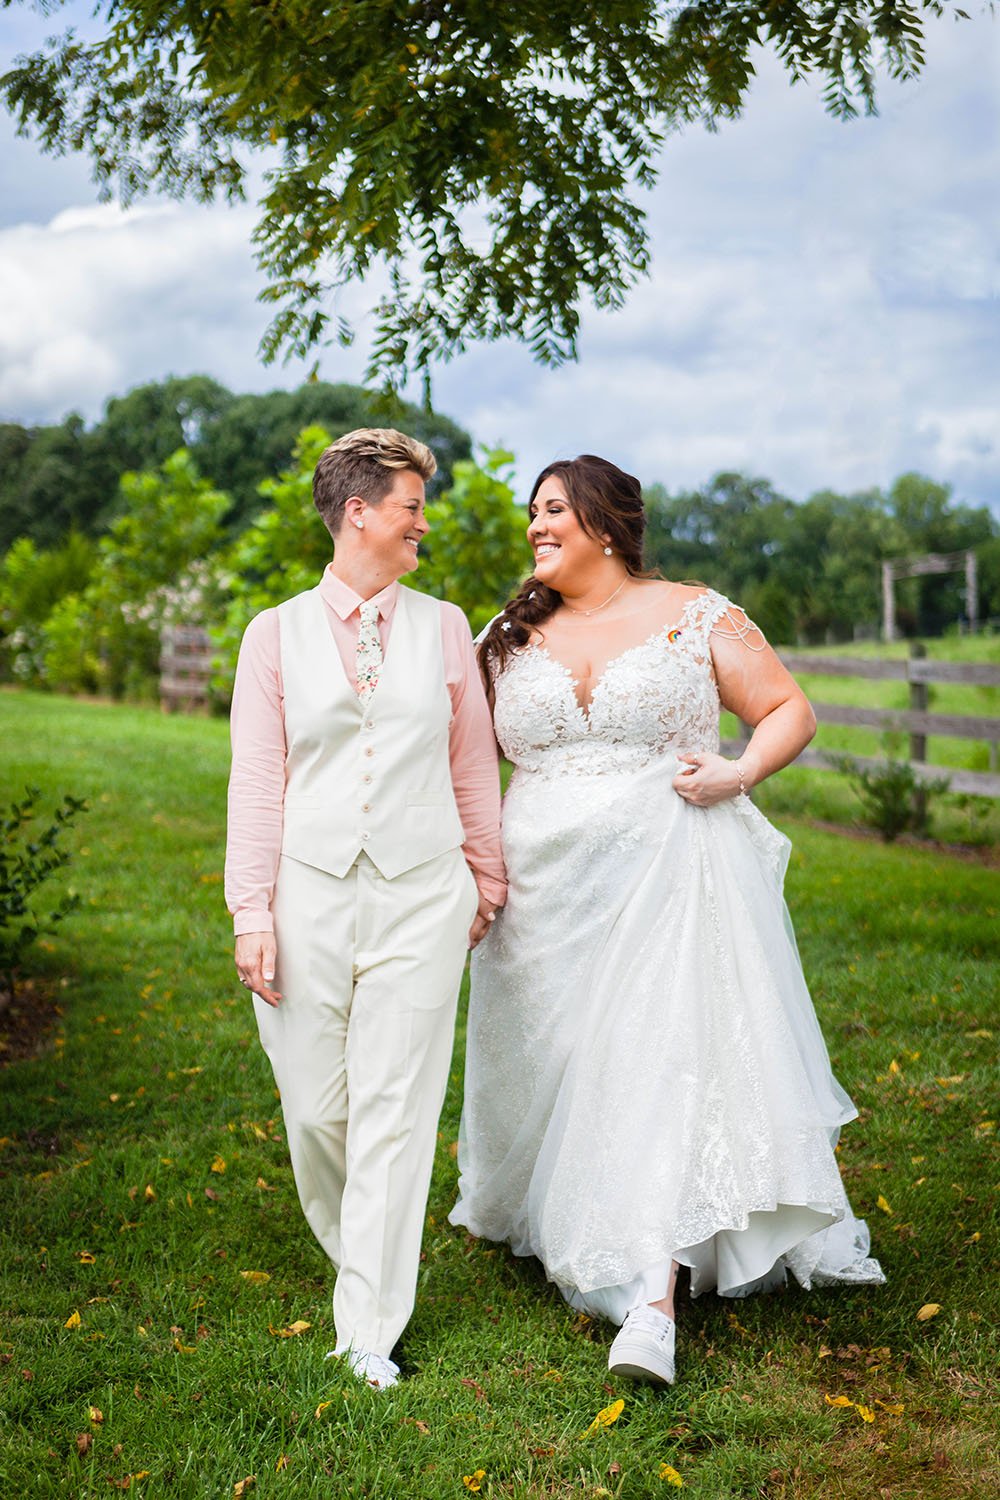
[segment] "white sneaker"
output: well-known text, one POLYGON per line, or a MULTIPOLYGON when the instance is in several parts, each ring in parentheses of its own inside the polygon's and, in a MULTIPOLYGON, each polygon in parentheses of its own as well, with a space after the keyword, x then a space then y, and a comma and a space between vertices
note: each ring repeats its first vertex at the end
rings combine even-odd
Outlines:
POLYGON ((394 1386, 398 1381, 400 1372, 398 1366, 390 1359, 379 1354, 361 1349, 344 1348, 331 1351, 324 1357, 344 1359, 350 1370, 360 1379, 375 1389, 385 1389, 394 1386))
POLYGON ((612 1373, 655 1383, 672 1384, 675 1378, 675 1344, 676 1330, 674 1321, 652 1306, 642 1305, 629 1312, 609 1351, 608 1367, 612 1373))

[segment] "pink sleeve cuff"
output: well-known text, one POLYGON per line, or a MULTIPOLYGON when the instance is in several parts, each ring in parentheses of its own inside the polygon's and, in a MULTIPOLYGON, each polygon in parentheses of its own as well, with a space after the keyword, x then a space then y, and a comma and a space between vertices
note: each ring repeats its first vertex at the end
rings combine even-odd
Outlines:
POLYGON ((505 905, 507 894, 507 888, 506 884, 495 879, 482 875, 471 867, 480 895, 495 906, 499 907, 505 905))
POLYGON ((251 933, 264 932, 273 932, 274 928, 272 914, 266 909, 255 910, 253 909, 241 910, 234 915, 234 936, 239 936, 251 933))

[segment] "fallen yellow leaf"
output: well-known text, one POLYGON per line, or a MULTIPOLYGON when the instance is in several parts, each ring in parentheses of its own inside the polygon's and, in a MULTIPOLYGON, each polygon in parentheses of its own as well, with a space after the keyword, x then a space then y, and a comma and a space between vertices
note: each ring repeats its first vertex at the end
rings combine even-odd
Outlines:
POLYGON ((904 1403, 889 1403, 876 1398, 873 1404, 879 1407, 889 1414, 894 1415, 901 1415, 905 1409, 904 1403))
POLYGON ((926 1303, 918 1311, 916 1315, 917 1321, 926 1321, 936 1316, 941 1311, 941 1304, 933 1303, 926 1303))
POLYGON ((140 1324, 137 1327, 136 1331, 138 1336, 144 1338, 148 1337, 148 1330, 145 1326, 140 1324))
POLYGON ((186 1346, 181 1343, 179 1339, 175 1338, 173 1342, 173 1346, 177 1352, 184 1354, 188 1354, 196 1352, 196 1346, 186 1346))
POLYGON ((78 1252, 76 1257, 81 1264, 95 1264, 95 1257, 92 1253, 85 1251, 78 1252))
POLYGON ((281 1329, 269 1324, 269 1331, 273 1336, 284 1337, 292 1337, 300 1334, 309 1329, 311 1325, 308 1321, 299 1320, 281 1329))
POLYGON ((847 1397, 842 1395, 834 1396, 826 1394, 824 1399, 826 1403, 834 1407, 851 1408, 855 1404, 847 1397))
POLYGON ((661 1463, 659 1467, 659 1477, 667 1481, 667 1483, 675 1487, 684 1487, 684 1480, 677 1470, 667 1463, 661 1463))
POLYGON ((239 1271, 240 1276, 247 1281, 255 1284, 269 1282, 271 1278, 270 1273, 259 1271, 249 1270, 239 1271))
POLYGON ((471 1475, 463 1475, 463 1485, 472 1492, 478 1493, 481 1489, 482 1481, 485 1477, 486 1473, 485 1469, 478 1469, 471 1475))
POLYGON ((81 1318, 78 1311, 74 1311, 67 1319, 63 1326, 68 1329, 75 1329, 81 1327, 81 1318))
POLYGON ((155 1200, 156 1194, 151 1184, 147 1184, 144 1191, 144 1198, 149 1201, 155 1200))
POLYGON ((210 1169, 213 1173, 222 1174, 226 1172, 226 1162, 220 1155, 216 1155, 211 1165, 210 1169))
POLYGON ((585 1437, 611 1425, 618 1420, 624 1409, 624 1400, 620 1398, 608 1406, 599 1411, 586 1431, 581 1437, 585 1437))
POLYGON ((857 1404, 856 1409, 864 1422, 872 1424, 875 1420, 875 1414, 873 1410, 867 1406, 862 1404, 857 1404))
POLYGON ((242 1500, 246 1493, 256 1484, 255 1475, 248 1475, 242 1480, 237 1482, 233 1488, 233 1494, 234 1500, 242 1500))
POLYGON ((103 1412, 95 1406, 91 1405, 88 1409, 89 1420, 93 1423, 98 1425, 104 1422, 103 1412))
POLYGON ((877 1205, 880 1210, 889 1215, 893 1214, 893 1211, 890 1205, 884 1196, 880 1194, 877 1199, 877 1205))
POLYGON ((275 1472, 280 1472, 288 1467, 289 1460, 287 1455, 283 1454, 279 1456, 279 1457, 275 1466, 275 1472))
POLYGON ((325 1401, 320 1403, 315 1410, 314 1416, 318 1419, 323 1411, 333 1404, 332 1401, 325 1401))

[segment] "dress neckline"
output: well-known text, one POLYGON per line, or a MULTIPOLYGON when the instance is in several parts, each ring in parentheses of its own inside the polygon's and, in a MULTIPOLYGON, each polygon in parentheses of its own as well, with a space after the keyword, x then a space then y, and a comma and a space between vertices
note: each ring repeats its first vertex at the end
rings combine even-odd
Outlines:
POLYGON ((665 634, 671 642, 675 634, 683 630, 689 613, 695 605, 711 597, 713 591, 708 590, 687 601, 674 623, 660 625, 645 638, 608 659, 592 690, 587 705, 581 703, 578 691, 580 684, 567 664, 554 655, 543 642, 531 642, 523 649, 541 654, 565 675, 576 709, 589 728, 591 721, 591 708, 610 670, 629 656, 646 648, 665 634))

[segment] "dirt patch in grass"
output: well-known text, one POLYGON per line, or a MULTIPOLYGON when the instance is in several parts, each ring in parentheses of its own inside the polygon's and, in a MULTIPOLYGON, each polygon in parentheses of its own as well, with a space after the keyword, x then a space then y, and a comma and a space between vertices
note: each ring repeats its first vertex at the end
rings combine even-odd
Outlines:
POLYGON ((54 1029, 63 1013, 57 999, 59 992, 58 982, 50 980, 26 979, 20 982, 14 992, 0 991, 0 1068, 37 1056, 46 1049, 54 1029))

